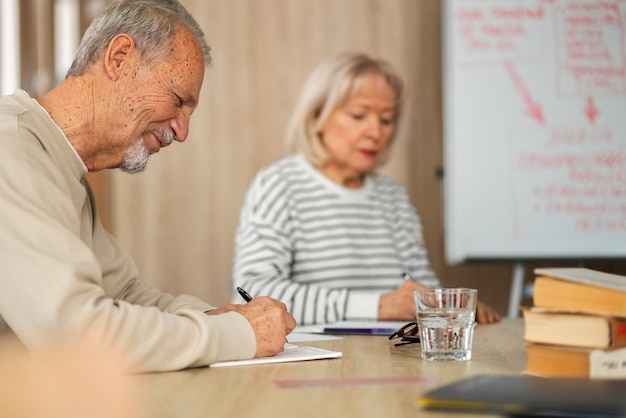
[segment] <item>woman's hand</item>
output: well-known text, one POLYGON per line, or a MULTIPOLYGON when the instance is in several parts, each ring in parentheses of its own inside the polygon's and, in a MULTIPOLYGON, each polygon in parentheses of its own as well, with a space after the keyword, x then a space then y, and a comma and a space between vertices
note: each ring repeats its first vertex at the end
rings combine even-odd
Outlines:
MULTIPOLYGON (((379 304, 379 312, 378 316, 380 320, 415 320, 416 316, 416 310, 413 291, 423 289, 429 288, 412 280, 407 280, 399 287, 393 291, 382 295, 379 304)), ((477 300, 476 317, 476 321, 480 324, 487 324, 496 323, 501 320, 500 314, 492 308, 477 300)))
POLYGON ((476 319, 479 324, 487 324, 496 323, 500 321, 500 315, 494 310, 490 307, 479 301, 477 301, 476 319))
POLYGON ((380 320, 415 320, 416 316, 416 309, 414 297, 414 291, 429 288, 412 280, 406 280, 403 284, 393 291, 382 295, 380 299, 378 316, 380 320))

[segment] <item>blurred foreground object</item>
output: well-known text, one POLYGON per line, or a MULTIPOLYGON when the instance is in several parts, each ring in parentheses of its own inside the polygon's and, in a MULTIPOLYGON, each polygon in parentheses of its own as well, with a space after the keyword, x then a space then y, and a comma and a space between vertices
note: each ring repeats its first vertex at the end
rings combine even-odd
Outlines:
POLYGON ((0 417, 38 418, 86 418, 90 417, 107 418, 120 418, 141 417, 135 403, 134 391, 130 383, 130 376, 125 373, 122 364, 121 357, 97 344, 83 341, 63 344, 35 354, 30 354, 18 343, 5 340, 0 343, 0 417))

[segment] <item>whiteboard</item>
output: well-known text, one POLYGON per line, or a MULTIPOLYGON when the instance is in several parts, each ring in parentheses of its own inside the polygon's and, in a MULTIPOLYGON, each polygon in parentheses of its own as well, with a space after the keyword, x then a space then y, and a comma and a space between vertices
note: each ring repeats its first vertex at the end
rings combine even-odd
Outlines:
POLYGON ((614 258, 626 256, 626 0, 444 0, 443 4, 444 132, 444 207, 446 260, 452 264, 474 259, 614 258))

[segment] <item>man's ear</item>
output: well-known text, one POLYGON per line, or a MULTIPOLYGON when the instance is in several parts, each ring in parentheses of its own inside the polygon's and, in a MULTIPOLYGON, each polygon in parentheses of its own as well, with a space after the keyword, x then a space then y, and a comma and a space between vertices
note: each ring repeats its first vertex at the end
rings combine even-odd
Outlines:
POLYGON ((135 43, 133 38, 127 34, 118 34, 110 42, 104 54, 104 69, 111 79, 117 80, 134 60, 136 53, 135 43))

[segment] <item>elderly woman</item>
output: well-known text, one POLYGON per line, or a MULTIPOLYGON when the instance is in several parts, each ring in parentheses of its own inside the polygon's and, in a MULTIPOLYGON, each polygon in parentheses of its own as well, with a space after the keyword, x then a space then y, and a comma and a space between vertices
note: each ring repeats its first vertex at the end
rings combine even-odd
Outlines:
MULTIPOLYGON (((347 319, 416 319, 413 291, 420 288, 441 286, 430 265, 422 236, 420 220, 403 187, 398 182, 375 171, 385 159, 392 144, 402 105, 403 80, 387 62, 354 51, 330 56, 316 67, 306 81, 288 127, 287 138, 293 153, 262 169, 252 181, 246 194, 236 238, 236 251, 233 270, 233 283, 256 295, 268 295, 283 301, 300 325, 330 322, 347 319)), ((478 321, 484 323, 499 321, 498 313, 481 304, 477 313, 478 321)))

